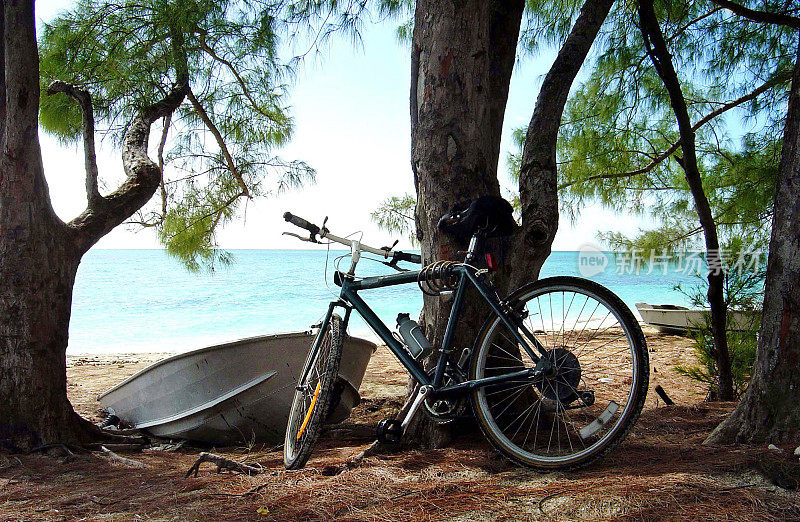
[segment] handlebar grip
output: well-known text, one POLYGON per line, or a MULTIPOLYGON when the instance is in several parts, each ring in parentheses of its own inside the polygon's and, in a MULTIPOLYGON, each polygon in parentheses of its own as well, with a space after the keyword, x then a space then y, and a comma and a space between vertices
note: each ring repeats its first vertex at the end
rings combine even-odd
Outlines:
POLYGON ((405 253, 407 252, 398 251, 394 253, 394 259, 401 261, 405 261, 417 264, 422 264, 422 260, 420 254, 405 253))
POLYGON ((320 232, 320 228, 317 226, 298 216, 294 216, 289 212, 285 212, 283 216, 284 220, 293 224, 310 232, 312 236, 317 234, 320 232))

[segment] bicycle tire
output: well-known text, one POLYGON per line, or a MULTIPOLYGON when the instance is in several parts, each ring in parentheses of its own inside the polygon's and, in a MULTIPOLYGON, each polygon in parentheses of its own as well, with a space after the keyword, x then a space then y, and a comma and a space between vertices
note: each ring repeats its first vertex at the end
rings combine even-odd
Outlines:
POLYGON ((294 395, 287 425, 284 444, 284 467, 291 470, 303 468, 310 458, 328 414, 331 397, 331 391, 337 379, 343 344, 342 319, 336 314, 332 314, 327 328, 318 332, 318 336, 324 336, 316 354, 309 352, 304 368, 312 366, 304 382, 298 382, 294 395))
MULTIPOLYGON (((645 401, 649 380, 649 361, 644 336, 637 321, 628 307, 611 291, 593 281, 567 276, 543 279, 519 288, 507 301, 529 319, 540 315, 542 329, 529 327, 541 344, 554 368, 551 375, 534 383, 530 379, 515 381, 503 386, 478 388, 470 394, 473 410, 483 433, 497 450, 512 461, 525 466, 544 470, 571 469, 585 466, 607 454, 622 442, 639 417, 645 401), (571 331, 564 328, 573 320, 569 317, 576 296, 585 296, 584 307, 591 300, 608 310, 606 317, 597 326, 603 333, 584 338, 586 327, 593 319, 581 319, 582 307, 571 331), (561 293, 562 326, 559 332, 553 309, 553 295, 561 293), (542 450, 547 427, 540 436, 540 424, 550 422, 546 452, 542 450), (550 299, 550 321, 545 320, 546 310, 540 309, 545 295, 550 299), (557 447, 563 451, 551 451, 556 426, 558 435, 557 447), (610 352, 617 340, 628 344, 616 352, 610 352), (539 303, 538 313, 527 308, 535 298, 539 303), (521 442, 522 428, 529 418, 531 423, 521 442), (610 314, 618 325, 603 326, 610 314), (618 335, 613 341, 604 341, 611 334, 618 335), (567 411, 574 412, 580 422, 574 420, 567 411), (595 414, 605 403, 606 407, 599 415, 595 414), (600 371, 609 376, 596 378, 600 371), (567 309, 568 293, 573 294, 567 309), (521 410, 508 424, 507 419, 521 410), (562 428, 568 447, 562 440, 562 428), (598 392, 601 399, 595 408, 598 392), (530 438, 535 423, 535 435, 530 438), (520 424, 512 434, 516 422, 520 424)), ((506 335, 502 340, 496 335, 508 329, 497 315, 488 318, 477 337, 469 372, 471 380, 532 367, 533 363, 515 341, 511 343, 506 335), (517 351, 509 357, 509 351, 501 343, 515 344, 517 351), (500 365, 488 361, 500 359, 500 365), (512 365, 502 359, 512 360, 512 365)))

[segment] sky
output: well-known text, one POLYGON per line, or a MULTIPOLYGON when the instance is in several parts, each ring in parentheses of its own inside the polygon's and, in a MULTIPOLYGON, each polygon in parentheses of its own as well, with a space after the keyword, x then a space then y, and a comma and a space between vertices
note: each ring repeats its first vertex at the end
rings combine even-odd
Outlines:
MULTIPOLYGON (((328 228, 339 236, 361 231, 364 242, 374 246, 389 244, 395 239, 401 239, 399 249, 410 245, 400 238, 391 237, 370 221, 369 214, 388 196, 414 192, 410 165, 410 117, 409 116, 410 50, 395 38, 396 22, 364 25, 363 46, 355 47, 345 38, 334 40, 327 50, 315 59, 307 60, 299 71, 292 91, 290 112, 296 124, 292 142, 276 153, 284 159, 302 159, 317 169, 317 183, 272 199, 249 201, 236 221, 228 225, 217 236, 221 248, 309 248, 311 245, 280 234, 284 231, 297 231, 281 217, 286 210, 318 224, 328 215, 328 228)), ((64 145, 44 133, 41 136, 44 164, 52 201, 57 214, 66 221, 78 214, 86 207, 82 145, 64 145)), ((511 190, 505 157, 511 149, 511 133, 515 128, 528 125, 541 82, 555 55, 553 50, 543 50, 538 57, 528 57, 518 63, 513 74, 505 118, 499 172, 501 185, 511 190)), ((578 250, 581 245, 597 242, 597 232, 618 231, 630 234, 648 226, 648 219, 635 215, 621 215, 593 205, 583 208, 576 223, 562 215, 553 250, 578 250)), ((155 232, 123 224, 101 240, 95 248, 160 248, 155 232)), ((115 150, 109 142, 99 142, 98 165, 107 192, 124 178, 119 150, 115 150)), ((39 23, 52 19, 61 10, 70 8, 73 2, 67 0, 41 0, 36 3, 39 23)))

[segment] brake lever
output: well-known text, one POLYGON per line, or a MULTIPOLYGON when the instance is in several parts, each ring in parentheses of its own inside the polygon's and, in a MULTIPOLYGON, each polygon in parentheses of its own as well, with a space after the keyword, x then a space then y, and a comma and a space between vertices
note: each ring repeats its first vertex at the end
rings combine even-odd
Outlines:
MULTIPOLYGON (((397 264, 399 260, 399 259, 393 256, 392 257, 390 261, 382 261, 381 263, 399 272, 407 272, 411 270, 399 267, 397 264)), ((395 244, 397 243, 396 241, 395 244)))
POLYGON ((302 241, 306 242, 319 243, 313 236, 306 238, 298 234, 290 232, 283 232, 282 235, 286 235, 294 237, 302 241))
POLYGON ((399 242, 399 240, 395 240, 393 244, 392 245, 387 247, 388 246, 381 247, 380 250, 383 250, 387 252, 387 253, 391 252, 394 248, 399 242))
POLYGON ((399 272, 406 272, 410 270, 406 269, 405 269, 398 266, 397 265, 398 260, 393 258, 392 261, 382 261, 381 263, 399 272))

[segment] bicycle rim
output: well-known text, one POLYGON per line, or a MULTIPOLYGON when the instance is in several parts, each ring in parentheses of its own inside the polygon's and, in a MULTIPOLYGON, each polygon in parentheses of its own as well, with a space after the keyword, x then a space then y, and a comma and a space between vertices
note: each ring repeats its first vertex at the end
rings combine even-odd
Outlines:
POLYGON ((312 452, 317 440, 328 411, 332 386, 337 377, 342 348, 341 317, 333 314, 329 326, 318 334, 324 336, 316 355, 309 353, 309 359, 314 355, 314 360, 307 363, 312 366, 304 382, 298 382, 289 416, 284 444, 284 464, 289 469, 298 469, 304 466, 312 452))
MULTIPOLYGON (((490 441, 508 457, 525 465, 543 468, 568 468, 586 464, 620 442, 638 416, 644 401, 647 385, 647 355, 641 330, 627 307, 611 292, 597 284, 576 278, 553 278, 529 285, 517 293, 517 302, 524 315, 522 321, 540 343, 553 370, 535 382, 525 379, 479 389, 473 393, 473 403, 479 423, 490 441)), ((535 367, 534 362, 497 317, 484 331, 473 361, 471 377, 477 379, 535 367)))

